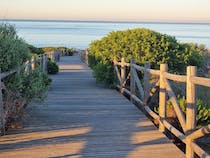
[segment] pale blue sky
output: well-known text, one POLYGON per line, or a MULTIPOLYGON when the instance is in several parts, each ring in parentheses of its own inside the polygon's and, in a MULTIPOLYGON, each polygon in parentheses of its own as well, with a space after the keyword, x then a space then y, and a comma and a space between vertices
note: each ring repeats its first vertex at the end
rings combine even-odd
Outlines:
POLYGON ((60 20, 92 20, 125 21, 166 21, 171 22, 175 21, 184 22, 210 22, 210 0, 0 0, 0 18, 7 19, 37 19, 60 20))

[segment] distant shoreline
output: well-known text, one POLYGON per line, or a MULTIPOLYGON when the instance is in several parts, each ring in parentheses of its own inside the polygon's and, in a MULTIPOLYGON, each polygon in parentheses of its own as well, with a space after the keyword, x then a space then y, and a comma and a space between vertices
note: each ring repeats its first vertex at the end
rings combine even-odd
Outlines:
POLYGON ((0 19, 0 21, 5 21, 5 22, 9 21, 24 22, 67 22, 65 23, 72 22, 79 22, 83 23, 81 22, 97 23, 131 23, 136 24, 140 23, 151 24, 182 24, 199 25, 210 25, 210 22, 178 22, 156 21, 152 22, 154 21, 111 21, 95 20, 46 20, 48 19, 44 20, 40 19, 41 20, 35 19, 0 19))

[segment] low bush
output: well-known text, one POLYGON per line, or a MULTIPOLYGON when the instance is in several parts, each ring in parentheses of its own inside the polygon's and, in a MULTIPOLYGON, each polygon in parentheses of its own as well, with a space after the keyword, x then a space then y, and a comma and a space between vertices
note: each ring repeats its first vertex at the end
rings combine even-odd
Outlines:
POLYGON ((34 54, 40 55, 45 53, 42 48, 38 48, 32 45, 28 45, 28 47, 31 53, 34 54))
MULTIPOLYGON (((197 108, 196 118, 197 126, 199 126, 206 125, 210 123, 210 106, 205 103, 205 102, 200 99, 197 99, 196 102, 196 110, 197 108)), ((178 102, 180 106, 182 111, 183 111, 185 115, 186 113, 186 109, 187 105, 185 97, 182 97, 178 96, 178 102)), ((172 103, 169 101, 167 101, 166 107, 167 105, 167 110, 172 110, 174 109, 172 103)))
POLYGON ((204 49, 195 44, 186 44, 178 43, 175 37, 170 36, 146 29, 134 29, 132 30, 120 31, 112 32, 107 36, 103 37, 101 40, 97 40, 92 42, 89 47, 89 66, 93 69, 95 74, 97 78, 105 83, 114 84, 105 80, 108 79, 109 81, 112 76, 110 76, 103 79, 103 77, 109 75, 107 72, 110 72, 104 68, 103 70, 105 75, 100 76, 96 74, 102 74, 94 71, 99 70, 93 67, 97 67, 98 64, 102 64, 107 65, 107 64, 112 64, 112 62, 115 55, 119 61, 123 57, 125 57, 127 62, 129 62, 131 58, 135 58, 137 63, 141 65, 146 61, 150 62, 152 68, 159 69, 159 65, 162 63, 167 63, 169 66, 169 70, 175 73, 184 73, 186 70, 186 66, 190 65, 194 65, 200 67, 202 66, 203 62, 203 58, 202 54, 204 49))
POLYGON ((0 56, 1 56, 0 60, 0 64, 1 72, 3 72, 19 67, 27 61, 31 57, 30 52, 27 45, 24 40, 18 37, 17 34, 15 27, 11 25, 7 24, 0 24, 0 56))
POLYGON ((42 48, 43 51, 47 53, 48 52, 57 51, 61 51, 62 55, 68 56, 72 56, 74 53, 74 49, 73 48, 61 47, 46 47, 42 48))
POLYGON ((54 62, 49 59, 48 58, 47 67, 48 74, 54 74, 58 73, 59 69, 58 65, 54 62))
POLYGON ((10 71, 11 69, 18 68, 19 70, 18 72, 8 76, 2 80, 3 82, 3 98, 4 114, 4 118, 7 128, 13 122, 22 119, 24 107, 26 107, 29 102, 37 100, 43 99, 48 89, 51 80, 46 73, 42 71, 37 63, 36 69, 32 72, 28 73, 25 72, 25 62, 30 59, 32 55, 28 45, 23 39, 19 38, 16 31, 14 26, 7 24, 0 24, 0 56, 1 54, 0 63, 0 68, 2 72, 10 71))

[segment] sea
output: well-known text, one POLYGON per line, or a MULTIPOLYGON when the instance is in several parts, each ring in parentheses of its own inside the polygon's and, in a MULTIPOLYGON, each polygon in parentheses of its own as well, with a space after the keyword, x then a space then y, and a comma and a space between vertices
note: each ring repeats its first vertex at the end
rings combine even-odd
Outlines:
POLYGON ((83 49, 88 48, 90 43, 95 40, 101 39, 102 37, 107 35, 113 31, 124 30, 136 28, 145 28, 160 32, 161 33, 171 35, 176 37, 179 42, 187 42, 200 44, 204 44, 208 48, 210 48, 210 23, 175 23, 153 22, 114 22, 92 21, 53 21, 35 20, 37 21, 29 20, 0 20, 0 23, 9 23, 15 26, 19 36, 23 38, 27 42, 37 47, 56 46, 66 46, 64 47, 83 49))

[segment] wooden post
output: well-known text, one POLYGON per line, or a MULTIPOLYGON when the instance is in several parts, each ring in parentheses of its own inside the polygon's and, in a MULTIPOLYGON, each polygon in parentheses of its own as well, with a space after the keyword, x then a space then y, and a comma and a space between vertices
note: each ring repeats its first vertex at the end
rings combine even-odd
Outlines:
POLYGON ((46 57, 44 53, 43 56, 43 67, 42 69, 45 73, 46 69, 46 57))
POLYGON ((88 49, 86 49, 85 52, 85 62, 88 66, 88 49))
POLYGON ((147 70, 146 72, 146 69, 150 69, 150 63, 148 62, 147 61, 144 65, 144 105, 148 104, 147 103, 147 100, 150 93, 150 74, 147 70))
MULTIPOLYGON (((186 93, 187 106, 186 109, 186 133, 188 134, 192 133, 192 132, 196 127, 196 104, 195 106, 196 98, 196 91, 195 84, 192 83, 190 79, 192 77, 196 76, 196 71, 197 71, 195 66, 188 66, 187 69, 187 76, 186 93)), ((186 141, 186 157, 189 158, 194 158, 194 152, 192 147, 191 144, 193 140, 189 139, 187 140, 186 141)))
POLYGON ((125 80, 126 72, 125 59, 126 58, 121 58, 121 82, 122 80, 121 85, 121 90, 123 87, 123 83, 125 80))
POLYGON ((130 87, 131 97, 130 98, 131 102, 133 102, 132 95, 135 95, 135 80, 133 72, 134 71, 134 67, 131 65, 133 64, 137 63, 136 62, 134 58, 132 60, 131 58, 130 65, 130 87))
POLYGON ((117 62, 117 59, 115 55, 113 60, 114 64, 115 66, 117 62))
POLYGON ((31 65, 30 66, 31 62, 29 61, 30 60, 26 61, 25 66, 25 73, 28 73, 26 74, 30 73, 30 69, 31 65))
POLYGON ((2 88, 1 73, 1 68, 0 71, 0 119, 1 127, 0 125, 1 131, 1 135, 5 135, 5 125, 4 118, 3 103, 2 88))
POLYGON ((34 71, 35 69, 36 61, 36 57, 34 55, 31 60, 31 70, 34 71))
MULTIPOLYGON (((167 64, 161 64, 160 67, 160 85, 159 100, 159 116, 164 119, 165 119, 166 115, 166 89, 164 81, 164 77, 163 73, 168 71, 168 67, 167 64)), ((161 132, 165 132, 165 128, 163 124, 160 123, 159 126, 159 131, 161 132)))
POLYGON ((47 68, 48 60, 48 56, 49 55, 45 54, 45 72, 47 72, 47 68))
POLYGON ((60 60, 61 51, 59 51, 57 55, 58 57, 58 58, 57 62, 61 61, 60 60))
POLYGON ((52 56, 53 59, 51 60, 54 62, 56 62, 55 53, 56 55, 55 51, 53 51, 52 56))
POLYGON ((40 67, 42 71, 43 69, 43 55, 41 55, 40 60, 40 67))

